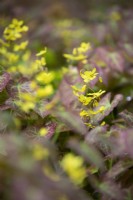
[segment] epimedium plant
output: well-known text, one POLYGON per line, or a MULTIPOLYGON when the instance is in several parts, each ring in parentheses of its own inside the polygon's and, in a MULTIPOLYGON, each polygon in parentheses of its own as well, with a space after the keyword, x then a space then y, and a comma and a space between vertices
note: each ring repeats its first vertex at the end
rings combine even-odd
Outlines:
POLYGON ((45 57, 47 53, 46 47, 34 56, 28 48, 28 40, 23 40, 23 33, 28 31, 28 27, 23 22, 13 18, 11 24, 4 29, 3 37, 0 41, 1 46, 0 51, 0 67, 1 71, 0 80, 0 102, 1 118, 0 131, 7 134, 1 135, 0 148, 0 179, 4 188, 0 187, 0 194, 2 199, 9 199, 10 194, 13 200, 18 198, 20 188, 16 185, 28 185, 28 187, 22 187, 22 199, 32 200, 33 196, 30 191, 34 187, 34 194, 37 199, 71 199, 84 199, 132 199, 132 186, 130 178, 125 178, 127 175, 132 174, 133 159, 132 145, 133 115, 128 111, 123 111, 115 117, 113 110, 117 107, 124 97, 120 94, 116 94, 112 98, 110 93, 105 91, 102 80, 104 75, 98 68, 95 55, 90 55, 94 47, 89 43, 82 42, 79 47, 73 49, 71 54, 65 53, 64 56, 67 60, 67 66, 58 71, 48 71, 45 57), (58 72, 61 74, 61 82, 56 86, 58 72), (51 188, 58 193, 56 197, 50 192, 51 188), (8 184, 9 192, 5 191, 8 184), (56 147, 56 155, 54 144, 56 147), (14 192, 11 194, 12 188, 14 192))
POLYGON ((2 59, 1 60, 1 66, 5 66, 6 69, 7 67, 7 72, 11 74, 11 77, 15 79, 19 83, 18 79, 21 78, 27 78, 27 87, 29 82, 29 88, 30 88, 32 92, 26 92, 21 91, 21 85, 19 89, 18 87, 19 93, 18 92, 19 98, 19 100, 14 102, 20 106, 22 110, 27 111, 27 112, 35 107, 37 101, 41 99, 43 97, 51 95, 53 93, 53 89, 51 84, 50 83, 53 79, 53 73, 49 74, 44 68, 45 64, 46 64, 45 59, 43 55, 46 53, 46 49, 43 50, 36 54, 37 58, 35 61, 29 61, 30 59, 30 52, 26 49, 28 42, 29 41, 23 41, 18 44, 16 44, 17 40, 22 37, 22 33, 28 30, 28 27, 23 25, 23 21, 19 21, 15 18, 11 23, 4 31, 4 40, 1 40, 2 47, 1 50, 2 59), (41 83, 43 79, 45 79, 45 83, 41 83))

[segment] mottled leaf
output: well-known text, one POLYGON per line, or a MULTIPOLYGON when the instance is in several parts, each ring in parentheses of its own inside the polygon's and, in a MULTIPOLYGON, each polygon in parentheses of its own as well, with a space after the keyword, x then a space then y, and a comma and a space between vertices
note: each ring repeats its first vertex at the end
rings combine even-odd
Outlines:
POLYGON ((126 160, 121 160, 119 161, 115 164, 113 166, 107 173, 106 175, 107 179, 112 179, 113 180, 117 178, 118 176, 119 175, 127 170, 131 167, 133 167, 133 161, 125 159, 126 160))
POLYGON ((133 113, 130 112, 126 110, 122 111, 124 112, 119 113, 119 116, 123 118, 124 119, 124 123, 129 127, 133 127, 133 113))
POLYGON ((7 84, 6 89, 8 93, 10 96, 11 97, 13 98, 16 97, 16 96, 18 92, 17 84, 12 80, 11 79, 8 83, 8 86, 7 84))
POLYGON ((99 188, 98 188, 101 193, 103 193, 104 199, 113 200, 121 200, 119 199, 124 200, 125 198, 125 197, 124 193, 120 187, 121 186, 119 186, 114 182, 111 180, 105 180, 107 181, 103 181, 100 185, 99 183, 99 188))
POLYGON ((2 92, 4 90, 8 83, 10 79, 10 75, 9 74, 5 72, 5 73, 0 76, 0 92, 2 92))
POLYGON ((45 128, 49 131, 48 132, 46 135, 46 138, 50 139, 54 134, 56 129, 57 124, 53 122, 48 122, 50 123, 47 123, 45 128))
POLYGON ((58 94, 61 102, 64 106, 68 107, 72 106, 74 102, 75 102, 77 98, 76 97, 73 93, 71 86, 70 79, 69 81, 67 77, 65 77, 62 81, 59 87, 58 94))
POLYGON ((43 118, 44 118, 51 113, 50 112, 50 111, 45 108, 48 103, 48 101, 46 100, 40 100, 37 105, 34 109, 35 112, 43 118))
POLYGON ((113 100, 111 102, 111 93, 107 93, 100 101, 96 109, 100 109, 101 106, 104 106, 105 107, 105 111, 104 109, 103 113, 99 113, 93 116, 92 120, 91 118, 92 123, 96 124, 96 123, 101 121, 112 112, 115 107, 120 103, 121 100, 122 102, 123 96, 120 94, 115 95, 113 100))
POLYGON ((119 137, 117 137, 116 148, 116 150, 115 148, 116 152, 115 151, 113 152, 122 156, 125 155, 129 155, 132 159, 133 157, 133 128, 128 128, 130 129, 124 129, 119 132, 119 137))
POLYGON ((12 108, 8 105, 1 105, 0 107, 0 111, 6 110, 12 108))
POLYGON ((66 109, 68 110, 55 111, 55 113, 56 117, 66 124, 68 127, 77 133, 83 134, 83 135, 87 133, 87 131, 86 127, 80 117, 78 112, 70 110, 66 109))
POLYGON ((79 142, 75 140, 70 140, 69 142, 69 146, 75 151, 79 154, 83 156, 86 161, 92 164, 92 165, 97 167, 103 170, 104 168, 105 170, 105 168, 102 155, 101 154, 98 150, 94 145, 92 146, 88 141, 87 143, 83 142, 79 142))

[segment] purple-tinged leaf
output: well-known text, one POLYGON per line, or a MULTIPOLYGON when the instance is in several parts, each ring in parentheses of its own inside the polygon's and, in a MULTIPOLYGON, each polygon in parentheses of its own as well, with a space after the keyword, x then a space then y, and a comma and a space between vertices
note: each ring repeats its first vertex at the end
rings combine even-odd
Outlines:
POLYGON ((125 65, 125 63, 124 58, 123 58, 121 53, 119 52, 110 52, 108 55, 107 59, 107 63, 109 67, 113 70, 115 70, 119 72, 123 72, 125 65))
POLYGON ((25 92, 29 93, 33 91, 32 90, 30 86, 30 81, 28 81, 21 83, 21 84, 19 88, 21 92, 25 92))
POLYGON ((129 127, 133 127, 133 113, 130 112, 126 110, 122 111, 124 112, 119 113, 119 116, 123 118, 124 119, 124 123, 129 127))
POLYGON ((2 92, 4 90, 8 83, 10 79, 10 75, 9 74, 5 72, 5 73, 0 76, 0 92, 2 92))
POLYGON ((97 48, 95 52, 94 57, 92 59, 98 66, 105 67, 109 68, 110 70, 114 70, 118 72, 123 72, 123 71, 125 67, 125 62, 121 52, 119 51, 116 52, 114 49, 114 51, 110 51, 106 48, 102 47, 98 48, 97 48))
POLYGON ((34 109, 35 112, 43 118, 44 118, 50 114, 50 111, 45 108, 47 106, 48 102, 49 101, 44 100, 40 100, 38 104, 34 109))
POLYGON ((103 198, 101 199, 108 200, 124 200, 125 198, 124 192, 122 190, 119 185, 114 182, 111 180, 106 180, 100 183, 102 184, 99 184, 99 188, 98 188, 101 193, 103 193, 103 198))
POLYGON ((116 163, 106 174, 106 178, 108 179, 112 179, 112 180, 116 179, 119 175, 127 170, 131 167, 133 166, 133 161, 130 161, 126 159, 125 160, 121 160, 116 163))
POLYGON ((90 142, 92 144, 96 144, 99 140, 99 136, 102 132, 102 134, 106 133, 107 127, 108 126, 98 126, 90 130, 87 134, 85 140, 86 138, 86 141, 90 142))
POLYGON ((67 111, 65 110, 58 111, 60 110, 55 111, 55 113, 54 113, 57 118, 63 122, 71 129, 77 133, 84 135, 88 132, 87 131, 86 127, 80 117, 78 112, 70 110, 67 109, 67 111))
POLYGON ((8 83, 8 85, 6 87, 7 93, 8 91, 9 96, 13 98, 16 97, 17 93, 18 93, 18 89, 16 83, 12 80, 11 79, 8 83))
POLYGON ((123 56, 121 51, 111 50, 110 50, 105 47, 100 47, 95 50, 95 53, 91 59, 91 62, 95 63, 97 67, 97 70, 99 74, 102 78, 103 79, 103 83, 107 85, 112 83, 112 78, 113 80, 116 79, 118 76, 119 78, 120 73, 123 73, 125 69, 125 60, 123 56), (113 69, 113 74, 112 72, 113 69))
POLYGON ((45 128, 49 131, 48 132, 46 136, 46 138, 50 139, 54 134, 56 129, 57 124, 53 122, 49 122, 48 125, 47 123, 45 128))
POLYGON ((58 94, 59 94, 59 98, 61 102, 64 106, 69 108, 69 107, 73 105, 73 104, 76 100, 77 99, 75 95, 74 95, 72 90, 70 81, 68 81, 68 78, 64 78, 61 83, 59 87, 58 94))
POLYGON ((16 106, 15 106, 13 98, 10 97, 10 98, 5 101, 5 105, 11 108, 12 109, 16 109, 16 106))
POLYGON ((86 136, 85 139, 86 141, 93 145, 97 146, 99 150, 105 154, 103 155, 108 155, 109 153, 109 147, 106 142, 106 141, 103 140, 103 136, 106 134, 108 125, 104 125, 106 126, 97 126, 89 131, 86 136))
POLYGON ((72 149, 79 154, 83 156, 86 161, 92 164, 92 165, 97 167, 103 170, 104 168, 105 170, 105 168, 102 155, 101 154, 95 146, 90 144, 89 142, 85 143, 86 142, 80 142, 73 139, 69 141, 69 145, 71 149, 72 149))
POLYGON ((101 121, 112 112, 114 108, 118 105, 121 100, 122 102, 123 96, 120 94, 115 95, 113 100, 112 101, 111 103, 111 93, 107 93, 100 101, 97 107, 96 108, 96 109, 100 109, 101 106, 104 106, 105 110, 104 109, 103 113, 99 113, 93 116, 93 118, 91 120, 93 124, 96 124, 101 121))
POLYGON ((12 108, 8 105, 0 105, 0 111, 6 110, 12 108))
POLYGON ((122 156, 127 155, 129 155, 132 159, 133 157, 133 128, 129 129, 126 129, 122 130, 119 132, 119 136, 116 139, 116 144, 115 142, 116 148, 117 152, 116 150, 116 153, 114 149, 114 153, 122 156))

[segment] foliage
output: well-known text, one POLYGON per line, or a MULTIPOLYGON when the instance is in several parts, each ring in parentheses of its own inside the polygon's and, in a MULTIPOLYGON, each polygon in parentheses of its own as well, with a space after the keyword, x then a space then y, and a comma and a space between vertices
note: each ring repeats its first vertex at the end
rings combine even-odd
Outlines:
MULTIPOLYGON (((79 22, 74 25, 81 27, 81 33, 75 37, 71 37, 70 30, 74 24, 72 20, 60 21, 53 24, 53 28, 57 27, 55 32, 62 41, 64 46, 62 55, 66 60, 59 69, 51 69, 48 65, 50 59, 57 59, 50 53, 49 48, 44 47, 35 55, 30 48, 26 33, 29 28, 21 21, 17 19, 13 19, 3 32, 3 36, 0 40, 0 147, 0 199, 10 199, 14 200, 18 199, 28 200, 39 199, 37 200, 50 199, 65 200, 70 199, 85 200, 90 199, 105 200, 129 200, 133 198, 133 152, 132 148, 133 142, 133 123, 132 104, 133 100, 132 85, 132 43, 125 41, 121 42, 123 38, 116 37, 120 32, 124 15, 116 11, 112 11, 108 19, 108 30, 103 26, 104 30, 99 38, 96 37, 99 30, 99 24, 89 27, 90 33, 88 39, 83 30, 83 24, 79 22), (97 28, 93 36, 93 28, 97 28), (110 41, 117 40, 117 44, 110 41)), ((130 30, 126 32, 130 39, 130 30)))

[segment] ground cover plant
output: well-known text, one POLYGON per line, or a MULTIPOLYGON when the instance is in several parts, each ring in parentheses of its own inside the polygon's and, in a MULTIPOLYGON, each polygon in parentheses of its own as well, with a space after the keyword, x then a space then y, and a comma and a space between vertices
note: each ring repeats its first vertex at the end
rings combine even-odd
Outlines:
POLYGON ((101 21, 87 26, 79 20, 73 19, 57 20, 52 23, 50 29, 49 37, 56 38, 54 45, 38 45, 36 53, 31 44, 29 35, 28 37, 29 28, 23 20, 14 18, 3 28, 0 41, 0 199, 5 200, 37 200, 71 200, 75 199, 84 200, 133 200, 133 152, 132 148, 133 142, 133 82, 132 78, 133 72, 133 63, 132 52, 133 46, 131 25, 133 24, 132 12, 120 11, 116 9, 111 9, 108 17, 105 21, 101 13, 101 21), (125 34, 119 34, 125 30, 125 34), (101 35, 98 31, 102 29, 101 35), (61 64, 57 69, 57 64, 61 64), (56 53, 52 50, 55 49, 56 53))

